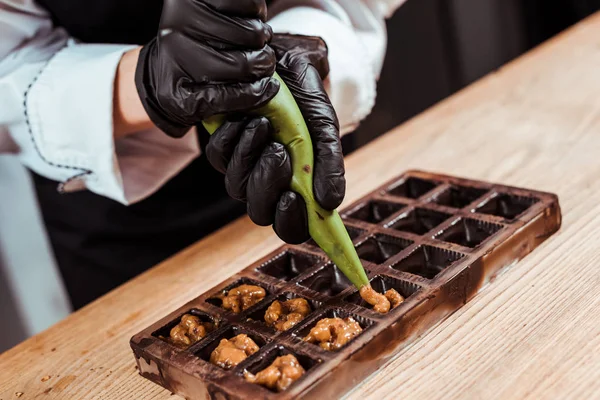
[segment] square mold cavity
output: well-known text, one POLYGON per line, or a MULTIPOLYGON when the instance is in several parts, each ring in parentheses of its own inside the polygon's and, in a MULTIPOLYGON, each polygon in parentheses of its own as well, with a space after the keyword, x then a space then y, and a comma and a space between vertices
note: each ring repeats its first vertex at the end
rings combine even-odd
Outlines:
POLYGON ((377 234, 372 236, 357 246, 357 252, 360 258, 367 261, 377 264, 381 264, 383 263, 413 243, 412 241, 406 239, 398 238, 382 234, 377 234))
MULTIPOLYGON (((290 385, 287 390, 294 386, 298 381, 302 380, 304 376, 308 375, 315 366, 319 365, 322 361, 300 353, 292 351, 283 346, 279 346, 270 350, 256 357, 253 361, 246 365, 245 370, 238 373, 243 376, 243 372, 247 371, 255 375, 268 367, 274 362, 276 358, 287 355, 293 355, 298 361, 305 371, 304 375, 290 385)), ((264 389, 277 393, 277 391, 264 387, 264 389)))
POLYGON ((215 306, 221 308, 226 312, 233 312, 229 310, 225 310, 222 306, 222 299, 217 297, 221 294, 225 295, 232 289, 243 284, 253 285, 258 286, 264 289, 266 293, 264 298, 251 307, 254 307, 264 301, 264 299, 268 297, 271 292, 270 288, 264 283, 256 281, 251 279, 246 278, 242 278, 227 286, 223 289, 219 291, 212 293, 211 297, 205 300, 206 302, 215 306))
POLYGON ((351 282, 344 275, 334 264, 329 264, 315 272, 298 283, 301 286, 322 294, 326 296, 332 297, 337 295, 347 288, 353 286, 351 282))
MULTIPOLYGON (((383 294, 390 289, 395 289, 398 293, 404 297, 405 301, 422 287, 414 283, 405 281, 383 275, 379 275, 370 280, 372 288, 379 293, 383 294)), ((368 309, 372 309, 372 306, 363 300, 358 291, 344 298, 344 301, 355 304, 368 309)))
MULTIPOLYGON (((348 225, 345 225, 347 231, 351 240, 355 240, 357 238, 365 232, 365 230, 348 225)), ((313 246, 311 247, 319 248, 319 247, 316 242, 312 239, 310 239, 310 240, 306 242, 306 245, 313 246)))
MULTIPOLYGON (((209 314, 204 312, 197 309, 192 309, 180 315, 175 319, 171 321, 167 324, 153 332, 152 336, 156 337, 169 343, 168 338, 170 337, 170 333, 171 329, 180 323, 182 317, 186 314, 190 314, 195 316, 199 318, 201 322, 213 324, 213 329, 208 332, 207 336, 212 332, 216 330, 220 326, 221 322, 219 319, 214 317, 209 314)), ((205 339, 203 337, 198 343, 205 339)))
POLYGON ((498 194, 477 207, 474 211, 480 213, 489 214, 505 218, 505 219, 510 220, 514 219, 522 214, 534 204, 540 200, 532 197, 526 197, 507 194, 498 194))
POLYGON ((376 224, 386 219, 406 206, 405 204, 395 203, 378 200, 370 200, 365 204, 348 214, 347 217, 363 221, 369 223, 376 224))
POLYGON ((434 228, 452 216, 449 214, 443 213, 431 210, 419 208, 417 208, 402 216, 401 216, 385 227, 397 230, 411 233, 419 235, 423 235, 434 228))
POLYGON ((321 258, 314 255, 293 250, 286 250, 286 251, 269 260, 256 269, 263 274, 285 281, 289 281, 323 261, 321 258))
POLYGON ((461 208, 465 207, 481 197, 489 191, 487 189, 483 189, 456 185, 453 186, 434 197, 433 202, 442 205, 455 208, 461 208))
POLYGON ((475 248, 481 244, 484 241, 502 229, 503 225, 467 218, 461 218, 435 237, 436 239, 460 245, 466 247, 475 248))
POLYGON ((421 179, 419 178, 411 177, 398 184, 388 189, 388 193, 394 196, 398 196, 415 199, 427 193, 439 185, 439 182, 421 179))
POLYGON ((406 257, 391 266, 396 270, 420 276, 427 279, 432 279, 455 262, 464 257, 464 255, 459 253, 444 249, 427 245, 422 245, 417 248, 406 257))
MULTIPOLYGON (((248 322, 253 322, 259 323, 263 325, 272 331, 272 333, 280 333, 274 328, 268 327, 264 320, 265 312, 275 300, 282 302, 292 299, 297 298, 303 298, 307 301, 311 308, 311 313, 304 318, 305 319, 310 317, 315 311, 319 310, 322 305, 322 302, 316 301, 308 298, 304 296, 298 295, 294 293, 287 292, 280 295, 276 298, 266 302, 254 311, 250 313, 247 317, 248 322)), ((298 324, 302 323, 302 321, 299 321, 298 324)))
MULTIPOLYGON (((303 340, 308 335, 310 331, 321 319, 328 318, 343 318, 351 317, 356 321, 357 321, 363 330, 355 337, 339 349, 334 351, 339 351, 345 347, 361 335, 365 333, 365 331, 375 324, 375 322, 371 320, 354 313, 351 313, 340 308, 336 308, 334 309, 330 309, 320 315, 313 320, 293 332, 293 336, 298 339, 303 340)), ((322 349, 318 344, 308 343, 306 345, 314 346, 322 351, 327 352, 327 350, 322 349)))
MULTIPOLYGON (((195 352, 195 355, 205 361, 210 363, 210 358, 211 354, 219 344, 222 339, 230 339, 240 334, 246 334, 261 348, 267 344, 267 340, 261 336, 244 328, 234 325, 230 326, 208 343, 195 352)), ((247 357, 249 358, 261 351, 259 351, 247 357)), ((220 367, 216 365, 214 367, 220 367)))

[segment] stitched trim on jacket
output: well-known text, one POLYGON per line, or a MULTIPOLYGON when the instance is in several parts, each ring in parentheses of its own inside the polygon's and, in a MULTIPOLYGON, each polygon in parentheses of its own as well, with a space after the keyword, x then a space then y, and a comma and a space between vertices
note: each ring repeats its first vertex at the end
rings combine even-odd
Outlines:
POLYGON ((53 55, 42 67, 32 81, 25 90, 24 95, 23 107, 26 125, 34 148, 42 160, 48 164, 55 167, 77 171, 79 171, 79 173, 68 179, 59 186, 58 190, 61 191, 61 188, 67 183, 77 178, 92 174, 92 171, 86 168, 77 166, 68 165, 52 161, 46 158, 42 153, 35 138, 30 121, 27 105, 30 91, 33 86, 38 80, 42 73, 57 54, 66 48, 66 46, 53 55))
POLYGON ((67 193, 66 186, 71 182, 78 179, 91 173, 91 172, 86 171, 79 174, 77 174, 69 178, 65 181, 60 183, 57 187, 57 191, 62 194, 67 193))

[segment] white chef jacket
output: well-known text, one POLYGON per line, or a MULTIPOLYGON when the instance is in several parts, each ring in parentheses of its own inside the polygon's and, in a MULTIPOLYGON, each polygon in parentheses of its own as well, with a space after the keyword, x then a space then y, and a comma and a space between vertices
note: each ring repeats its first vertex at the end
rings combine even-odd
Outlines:
MULTIPOLYGON (((180 139, 170 138, 156 128, 138 132, 116 140, 113 135, 113 86, 117 67, 123 53, 135 47, 131 45, 89 44, 79 42, 60 27, 53 26, 48 12, 32 0, 0 0, 0 152, 17 152, 23 164, 38 174, 61 183, 57 189, 65 192, 86 189, 124 204, 132 204, 152 194, 200 154, 196 136, 191 132, 180 139)), ((386 38, 384 20, 407 0, 280 0, 269 12, 273 17, 268 21, 274 32, 321 36, 329 48, 330 75, 325 83, 330 98, 339 117, 342 134, 353 130, 371 110, 375 102, 376 84, 385 54, 386 38)))

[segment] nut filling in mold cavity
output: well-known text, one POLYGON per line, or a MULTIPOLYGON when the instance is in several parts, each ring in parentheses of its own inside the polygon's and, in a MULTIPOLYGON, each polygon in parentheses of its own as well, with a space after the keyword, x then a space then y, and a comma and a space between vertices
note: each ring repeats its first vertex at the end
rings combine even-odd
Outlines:
POLYGON ((312 240, 302 245, 284 245, 225 281, 190 301, 134 336, 130 343, 141 375, 172 392, 192 400, 211 398, 236 399, 259 398, 263 399, 338 398, 360 383, 409 343, 470 300, 505 267, 521 259, 559 229, 562 220, 558 200, 554 194, 412 170, 386 183, 340 212, 374 290, 382 295, 388 292, 389 308, 385 312, 364 300, 358 291, 312 240))

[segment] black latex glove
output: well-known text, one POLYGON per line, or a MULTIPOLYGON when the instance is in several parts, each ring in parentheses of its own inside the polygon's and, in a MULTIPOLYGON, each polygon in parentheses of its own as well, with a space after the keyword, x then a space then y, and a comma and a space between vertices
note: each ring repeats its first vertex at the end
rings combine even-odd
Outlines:
MULTIPOLYGON (((301 196, 289 190, 292 173, 290 157, 283 145, 273 142, 271 126, 267 118, 230 117, 211 137, 206 149, 207 158, 215 168, 225 174, 225 181, 228 192, 233 198, 247 202, 247 210, 250 217, 255 223, 262 226, 273 225, 275 231, 282 240, 294 244, 305 242, 309 237, 305 203, 301 196)), ((313 188, 316 199, 323 208, 333 210, 341 204, 345 194, 345 185, 343 156, 339 136, 339 126, 336 114, 323 87, 322 81, 329 72, 326 44, 319 38, 293 35, 275 35, 270 45, 277 55, 277 71, 292 92, 305 119, 313 142, 314 157, 314 177, 313 188)))
POLYGON ((266 103, 277 93, 280 84, 272 78, 276 61, 274 51, 266 45, 272 39, 272 30, 265 22, 267 5, 264 0, 165 0, 163 8, 157 37, 141 49, 137 67, 135 81, 142 102, 150 118, 161 130, 174 137, 181 137, 194 125, 212 115, 255 108, 266 103))

